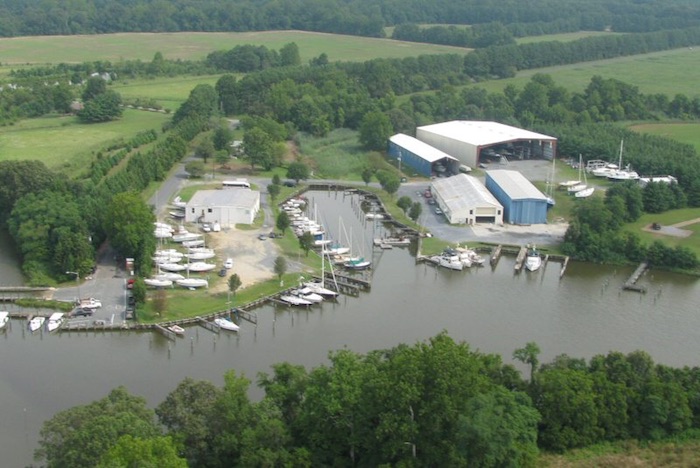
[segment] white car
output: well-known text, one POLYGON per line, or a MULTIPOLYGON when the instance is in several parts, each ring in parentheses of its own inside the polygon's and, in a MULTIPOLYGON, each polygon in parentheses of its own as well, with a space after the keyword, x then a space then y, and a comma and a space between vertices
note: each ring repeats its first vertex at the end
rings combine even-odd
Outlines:
POLYGON ((92 309, 101 308, 102 306, 101 301, 94 298, 90 298, 86 299, 81 299, 78 306, 84 309, 92 309))
POLYGON ((233 259, 231 258, 227 258, 224 264, 224 268, 229 269, 231 269, 233 266, 233 259))

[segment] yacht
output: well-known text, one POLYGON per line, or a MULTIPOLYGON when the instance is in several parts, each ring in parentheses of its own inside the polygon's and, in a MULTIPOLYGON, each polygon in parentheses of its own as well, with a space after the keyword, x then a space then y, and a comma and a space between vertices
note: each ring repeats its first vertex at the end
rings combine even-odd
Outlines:
POLYGON ((45 322, 45 318, 41 316, 37 316, 32 318, 29 322, 29 328, 31 332, 34 332, 40 329, 44 323, 45 322))
POLYGON ((529 271, 535 271, 539 269, 542 264, 542 260, 539 253, 535 246, 528 248, 525 263, 525 268, 529 271))
POLYGON ((464 267, 464 263, 460 259, 458 255, 452 255, 449 253, 441 253, 443 254, 431 257, 431 260, 438 265, 445 268, 461 271, 464 267))
POLYGON ((47 329, 50 333, 51 332, 59 328, 63 324, 64 320, 64 313, 54 313, 48 318, 47 329))

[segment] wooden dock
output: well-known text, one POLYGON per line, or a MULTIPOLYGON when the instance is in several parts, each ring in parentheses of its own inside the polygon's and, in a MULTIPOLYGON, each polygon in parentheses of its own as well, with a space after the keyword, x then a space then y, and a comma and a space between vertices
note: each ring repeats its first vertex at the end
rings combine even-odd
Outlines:
POLYGON ((636 285, 636 283, 644 272, 648 269, 648 262, 644 261, 637 268, 628 279, 623 286, 623 289, 642 293, 646 293, 646 287, 636 285))
POLYGON ((565 256, 563 260, 562 265, 559 276, 560 280, 562 278, 565 272, 569 262, 570 257, 569 256, 565 256))
POLYGON ((154 327, 154 329, 163 335, 168 339, 172 341, 176 341, 177 337, 175 333, 168 329, 163 326, 156 324, 154 327))
POLYGON ((514 267, 515 272, 519 273, 522 269, 527 252, 527 247, 522 246, 524 247, 521 247, 517 255, 516 260, 514 267))

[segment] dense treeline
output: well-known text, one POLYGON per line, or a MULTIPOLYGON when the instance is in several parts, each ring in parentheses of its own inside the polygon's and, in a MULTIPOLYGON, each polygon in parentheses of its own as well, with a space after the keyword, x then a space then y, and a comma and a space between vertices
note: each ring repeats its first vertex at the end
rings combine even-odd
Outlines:
POLYGON ((532 342, 514 352, 514 358, 530 366, 530 379, 526 382, 512 365, 504 364, 499 356, 480 353, 442 333, 428 341, 360 354, 347 350, 330 353, 329 363, 309 370, 289 363, 274 364, 272 374, 258 374, 257 385, 265 392, 261 402, 250 402, 248 395, 250 380, 232 371, 225 375, 223 388, 205 381, 183 380, 154 411, 146 409, 144 400, 130 396, 124 389, 116 389, 105 399, 58 413, 43 425, 37 457, 52 466, 110 466, 104 460, 115 458, 114 445, 130 447, 134 440, 157 445, 161 450, 133 451, 156 466, 166 466, 159 456, 171 459, 177 453, 190 467, 243 466, 536 466, 539 448, 556 452, 603 442, 629 439, 654 440, 700 428, 700 368, 679 369, 657 364, 644 352, 636 351, 626 355, 616 352, 595 356, 589 361, 561 355, 540 367, 538 346, 532 342))
POLYGON ((680 28, 697 25, 700 21, 700 8, 696 3, 685 0, 651 0, 644 2, 629 0, 594 1, 556 0, 538 0, 533 2, 468 0, 460 2, 441 0, 426 2, 422 0, 399 1, 395 0, 328 0, 320 3, 310 0, 178 0, 170 2, 151 0, 132 1, 128 0, 79 0, 70 2, 45 0, 39 4, 6 0, 0 1, 0 34, 4 36, 95 34, 122 32, 233 31, 275 30, 292 29, 382 37, 384 26, 408 23, 461 24, 510 23, 544 25, 565 21, 577 24, 579 29, 601 31, 608 28, 618 32, 640 32, 680 28))
POLYGON ((482 48, 492 46, 516 44, 511 31, 499 23, 489 23, 471 27, 459 26, 432 26, 423 28, 415 24, 405 24, 396 26, 392 34, 392 39, 416 42, 421 42, 473 48, 482 48))

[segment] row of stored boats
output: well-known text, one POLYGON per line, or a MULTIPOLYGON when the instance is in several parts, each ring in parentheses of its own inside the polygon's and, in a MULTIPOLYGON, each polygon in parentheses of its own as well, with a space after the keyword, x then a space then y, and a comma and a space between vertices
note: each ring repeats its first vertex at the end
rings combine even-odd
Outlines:
MULTIPOLYGON (((28 327, 31 333, 38 331, 46 324, 46 329, 49 333, 55 331, 63 325, 65 318, 65 313, 52 313, 48 318, 41 316, 35 316, 30 318, 28 322, 28 327)), ((4 330, 9 322, 9 312, 5 311, 0 311, 0 330, 4 330)))

